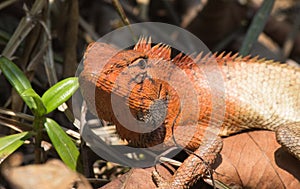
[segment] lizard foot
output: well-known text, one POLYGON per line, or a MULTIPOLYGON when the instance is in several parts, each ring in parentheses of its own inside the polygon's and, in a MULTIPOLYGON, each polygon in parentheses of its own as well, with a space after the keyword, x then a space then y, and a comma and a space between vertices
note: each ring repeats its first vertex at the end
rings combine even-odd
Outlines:
POLYGON ((156 171, 152 172, 152 177, 155 182, 160 189, 172 188, 173 189, 179 189, 188 188, 194 184, 198 180, 203 176, 207 174, 207 171, 211 170, 210 166, 215 160, 222 147, 222 139, 218 137, 210 140, 207 139, 206 142, 201 144, 200 147, 191 154, 190 155, 175 172, 171 179, 165 179, 156 171))
POLYGON ((295 122, 297 123, 292 123, 287 125, 283 125, 278 128, 276 132, 276 137, 278 142, 284 147, 293 155, 298 159, 300 160, 300 122, 295 122))

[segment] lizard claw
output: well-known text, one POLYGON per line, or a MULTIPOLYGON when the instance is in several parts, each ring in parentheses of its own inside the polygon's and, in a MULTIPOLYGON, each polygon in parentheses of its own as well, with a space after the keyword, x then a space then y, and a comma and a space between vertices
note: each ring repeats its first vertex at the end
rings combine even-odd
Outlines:
POLYGON ((152 173, 152 178, 157 187, 157 188, 162 189, 167 189, 171 188, 170 185, 170 183, 159 174, 157 170, 154 170, 152 173))

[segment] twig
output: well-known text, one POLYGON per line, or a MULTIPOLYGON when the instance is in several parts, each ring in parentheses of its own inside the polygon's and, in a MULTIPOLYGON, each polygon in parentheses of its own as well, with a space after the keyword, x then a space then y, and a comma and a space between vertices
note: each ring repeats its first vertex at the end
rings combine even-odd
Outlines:
POLYGON ((44 31, 43 38, 43 42, 48 44, 45 55, 44 56, 44 63, 45 69, 47 76, 48 81, 50 86, 54 85, 57 81, 57 76, 54 63, 52 44, 51 29, 50 13, 50 9, 48 8, 46 16, 45 22, 40 22, 43 27, 45 32, 44 31))
POLYGON ((8 6, 9 6, 19 0, 7 0, 3 2, 0 4, 0 10, 1 10, 7 7, 8 6))
POLYGON ((100 37, 88 23, 80 16, 79 17, 79 24, 91 37, 94 41, 95 41, 100 38, 100 37))
POLYGON ((176 12, 173 7, 168 0, 162 0, 163 3, 169 13, 171 17, 171 18, 175 24, 175 25, 180 26, 180 20, 178 14, 176 12))
POLYGON ((149 8, 150 0, 137 0, 137 2, 139 10, 139 17, 143 20, 149 20, 148 13, 149 8))
POLYGON ((0 114, 6 115, 13 116, 17 118, 19 118, 29 121, 33 121, 34 117, 33 119, 33 116, 23 113, 16 112, 8 109, 2 108, 0 108, 0 114))
POLYGON ((112 0, 112 3, 115 8, 116 8, 117 12, 121 18, 121 19, 125 26, 126 25, 130 25, 130 22, 125 13, 124 10, 121 5, 119 1, 120 0, 112 0))
POLYGON ((2 55, 3 55, 10 59, 20 44, 33 28, 35 27, 36 23, 36 19, 37 15, 41 13, 41 11, 46 4, 48 2, 45 0, 36 0, 33 5, 31 10, 27 14, 25 17, 23 17, 13 35, 10 39, 8 43, 2 53, 2 55))
POLYGON ((75 74, 76 69, 77 55, 76 50, 78 34, 78 30, 79 14, 78 0, 71 0, 73 1, 68 1, 68 17, 66 25, 66 29, 64 37, 64 64, 63 77, 67 77, 72 76, 75 74))
POLYGON ((112 0, 112 3, 113 5, 117 11, 117 12, 121 18, 122 22, 127 26, 128 26, 129 29, 132 35, 133 40, 136 41, 137 41, 137 37, 132 29, 130 25, 130 22, 125 13, 125 12, 120 3, 119 0, 112 0))
POLYGON ((32 129, 32 125, 18 121, 16 119, 4 117, 0 115, 0 125, 3 126, 7 127, 14 130, 18 132, 31 131, 32 129))
POLYGON ((207 0, 198 1, 198 0, 196 1, 192 1, 190 2, 194 2, 193 5, 194 6, 189 6, 189 7, 185 14, 182 16, 181 27, 186 28, 196 17, 202 10, 207 3, 207 0))

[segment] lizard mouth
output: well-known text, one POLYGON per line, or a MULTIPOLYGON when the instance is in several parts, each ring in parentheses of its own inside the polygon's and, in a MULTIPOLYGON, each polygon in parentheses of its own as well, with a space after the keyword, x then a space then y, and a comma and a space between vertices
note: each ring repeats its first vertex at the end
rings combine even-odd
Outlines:
POLYGON ((166 128, 163 124, 151 132, 145 133, 139 133, 129 130, 122 125, 118 125, 117 123, 117 131, 121 139, 123 139, 127 141, 129 146, 134 147, 142 148, 146 148, 153 147, 159 145, 163 143, 166 135, 166 128))

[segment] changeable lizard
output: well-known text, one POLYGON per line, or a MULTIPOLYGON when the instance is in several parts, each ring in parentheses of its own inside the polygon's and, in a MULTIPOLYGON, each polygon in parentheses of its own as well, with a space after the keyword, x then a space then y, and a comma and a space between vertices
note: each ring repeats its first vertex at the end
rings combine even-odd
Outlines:
POLYGON ((142 37, 132 50, 120 50, 108 44, 96 42, 90 45, 87 49, 84 56, 84 68, 80 76, 80 84, 83 95, 92 112, 100 118, 115 124, 118 133, 121 138, 126 140, 132 145, 138 147, 151 147, 162 143, 166 146, 179 145, 194 152, 183 163, 177 170, 171 179, 157 183, 160 188, 188 188, 203 175, 207 173, 208 165, 214 162, 216 156, 223 146, 219 136, 225 136, 249 129, 268 129, 276 132, 277 141, 293 155, 300 160, 300 68, 290 66, 267 60, 227 54, 202 56, 201 54, 194 58, 180 54, 171 60, 171 48, 162 44, 152 45, 150 41, 142 37), (145 132, 139 132, 139 124, 133 125, 120 120, 120 115, 115 113, 117 108, 129 107, 130 113, 135 119, 144 124, 145 132), (221 87, 212 87, 212 80, 208 82, 206 73, 214 62, 220 72, 219 77, 223 82, 221 87), (179 93, 179 89, 186 92, 183 98, 179 93), (191 86, 197 96, 188 91, 191 86), (183 75, 178 74, 177 69, 183 70, 183 75), (183 101, 189 108, 182 108, 183 101), (221 102, 221 104, 214 104, 214 101, 221 102), (217 110, 212 108, 217 106, 217 110))

